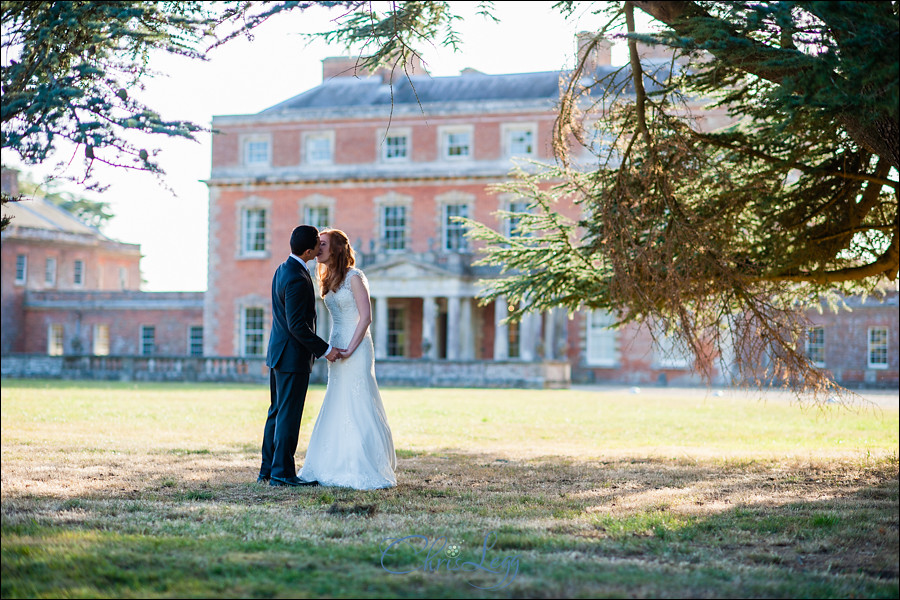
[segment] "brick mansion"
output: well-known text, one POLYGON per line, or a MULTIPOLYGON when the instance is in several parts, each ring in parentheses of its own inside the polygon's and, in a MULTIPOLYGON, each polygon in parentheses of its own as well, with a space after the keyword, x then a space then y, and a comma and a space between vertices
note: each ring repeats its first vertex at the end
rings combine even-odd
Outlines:
MULTIPOLYGON (((690 357, 645 325, 631 324, 612 330, 612 316, 601 311, 528 313, 520 323, 506 323, 509 308, 504 300, 483 305, 478 299, 485 281, 500 274, 474 264, 479 252, 455 217, 468 217, 509 234, 516 223, 499 211, 525 212, 527 205, 521 198, 492 192, 492 186, 508 180, 517 161, 553 162, 551 140, 560 88, 560 71, 490 76, 470 69, 454 77, 431 77, 418 68, 411 76, 356 72, 353 59, 325 59, 322 84, 254 115, 215 116, 209 191, 208 290, 200 294, 152 294, 138 291, 137 249, 107 240, 93 243, 130 256, 91 290, 73 285, 63 292, 58 278, 51 284, 47 235, 30 231, 23 221, 3 232, 3 355, 30 353, 61 354, 89 353, 264 358, 270 326, 271 274, 287 256, 291 229, 301 223, 346 231, 369 280, 373 310, 372 330, 379 378, 388 383, 419 385, 565 386, 569 381, 626 384, 700 384, 690 357), (23 263, 43 270, 38 274, 23 272, 23 263)), ((849 300, 854 312, 813 314, 808 347, 811 358, 847 385, 896 385, 898 380, 898 328, 897 293, 882 300, 849 300)), ((602 74, 613 70, 608 46, 593 56, 594 67, 602 74)), ((328 315, 320 299, 318 333, 327 339, 328 315)), ((702 126, 712 130, 725 123, 724 115, 709 114, 702 126)), ((723 356, 716 384, 730 381, 731 367, 723 356)), ((559 212, 577 218, 578 206, 559 206, 559 212)), ((57 269, 74 254, 65 251, 53 263, 57 269)), ((113 259, 85 258, 81 268, 113 259)))

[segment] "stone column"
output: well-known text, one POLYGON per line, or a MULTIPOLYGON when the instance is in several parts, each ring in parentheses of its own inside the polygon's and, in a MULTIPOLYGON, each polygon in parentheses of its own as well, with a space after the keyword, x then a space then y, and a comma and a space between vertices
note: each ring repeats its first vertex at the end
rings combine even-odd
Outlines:
POLYGON ((447 297, 447 349, 446 354, 447 360, 459 360, 460 356, 460 343, 461 339, 460 332, 460 323, 461 309, 459 297, 447 297))
POLYGON ((424 297, 423 300, 422 351, 423 358, 434 360, 437 356, 437 317, 438 309, 435 297, 424 297))
POLYGON ((544 360, 556 360, 556 317, 557 309, 553 308, 548 311, 544 316, 544 360))
POLYGON ((509 338, 508 331, 508 326, 502 321, 508 316, 508 308, 505 296, 500 296, 495 301, 495 319, 494 342, 494 360, 500 361, 507 360, 509 356, 508 347, 509 338))
POLYGON ((375 303, 373 324, 374 328, 374 347, 376 359, 382 359, 387 357, 388 339, 388 327, 389 323, 388 310, 388 298, 384 297, 372 298, 375 303))
POLYGON ((461 298, 460 328, 460 358, 463 360, 474 360, 475 356, 473 321, 473 313, 472 298, 461 298))
POLYGON ((520 323, 520 332, 519 341, 520 345, 519 356, 522 361, 534 361, 536 357, 536 317, 539 317, 534 313, 529 312, 524 314, 520 323))

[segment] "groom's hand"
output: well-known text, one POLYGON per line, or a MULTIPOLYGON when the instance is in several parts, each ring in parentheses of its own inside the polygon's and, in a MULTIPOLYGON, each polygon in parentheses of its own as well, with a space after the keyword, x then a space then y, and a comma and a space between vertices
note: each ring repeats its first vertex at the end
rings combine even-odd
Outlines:
POLYGON ((341 350, 337 348, 332 348, 331 352, 330 352, 324 357, 328 360, 332 362, 341 358, 341 350))

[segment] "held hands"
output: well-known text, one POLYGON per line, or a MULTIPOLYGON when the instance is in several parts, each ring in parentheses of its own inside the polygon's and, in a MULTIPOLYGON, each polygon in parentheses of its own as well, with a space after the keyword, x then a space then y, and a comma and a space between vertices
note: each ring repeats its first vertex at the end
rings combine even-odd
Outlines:
POLYGON ((337 348, 333 348, 329 353, 325 355, 325 358, 331 362, 333 362, 342 358, 342 352, 345 352, 345 350, 337 348))

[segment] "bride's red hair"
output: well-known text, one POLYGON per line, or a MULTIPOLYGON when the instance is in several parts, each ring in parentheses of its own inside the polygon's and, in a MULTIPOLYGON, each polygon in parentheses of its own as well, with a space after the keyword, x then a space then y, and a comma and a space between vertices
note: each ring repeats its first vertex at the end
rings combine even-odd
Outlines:
POLYGON ((343 231, 336 229, 326 229, 320 232, 320 236, 327 235, 329 239, 330 255, 327 263, 319 263, 317 267, 321 293, 323 297, 330 291, 335 292, 344 280, 350 268, 355 265, 355 254, 347 236, 343 231))

